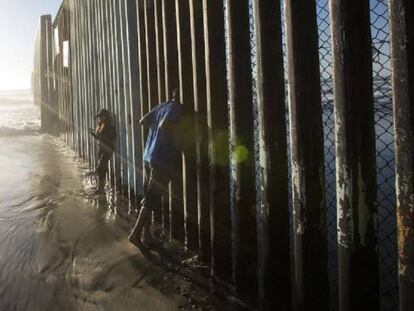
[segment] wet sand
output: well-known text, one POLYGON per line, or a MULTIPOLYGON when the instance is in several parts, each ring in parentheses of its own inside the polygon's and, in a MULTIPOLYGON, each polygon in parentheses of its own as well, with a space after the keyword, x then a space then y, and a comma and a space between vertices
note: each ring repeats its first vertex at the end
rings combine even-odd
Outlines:
POLYGON ((152 310, 213 309, 209 303, 199 303, 208 293, 195 287, 192 283, 176 274, 174 270, 145 256, 126 239, 136 216, 132 208, 114 198, 93 196, 77 157, 59 142, 47 136, 33 133, 32 135, 18 135, 0 136, 0 311, 25 310, 152 310))

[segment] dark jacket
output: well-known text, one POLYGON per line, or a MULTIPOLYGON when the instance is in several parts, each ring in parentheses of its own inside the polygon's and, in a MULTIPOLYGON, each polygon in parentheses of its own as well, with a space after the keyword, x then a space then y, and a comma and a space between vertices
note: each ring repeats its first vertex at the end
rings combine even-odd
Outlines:
POLYGON ((91 132, 92 136, 96 139, 98 140, 99 153, 104 153, 110 155, 114 152, 114 147, 116 136, 116 131, 114 126, 110 123, 109 119, 105 119, 102 121, 100 121, 96 128, 95 133, 91 132))

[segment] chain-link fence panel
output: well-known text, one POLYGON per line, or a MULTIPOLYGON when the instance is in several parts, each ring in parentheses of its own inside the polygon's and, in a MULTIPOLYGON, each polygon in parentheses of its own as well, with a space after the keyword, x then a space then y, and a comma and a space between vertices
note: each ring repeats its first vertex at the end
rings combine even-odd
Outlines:
POLYGON ((337 246, 336 197, 336 181, 335 158, 335 134, 334 117, 332 63, 332 54, 330 24, 329 0, 319 0, 316 2, 317 10, 317 19, 319 39, 319 49, 321 84, 321 100, 323 115, 324 145, 325 151, 325 181, 327 217, 328 257, 328 264, 330 287, 330 302, 331 310, 337 310, 338 292, 338 264, 337 255, 338 251, 337 246))
POLYGON ((380 290, 381 306, 382 310, 398 310, 397 251, 396 221, 395 204, 395 181, 393 131, 392 99, 391 80, 389 31, 388 8, 386 0, 371 0, 371 24, 373 56, 373 70, 375 117, 376 145, 377 165, 377 196, 378 218, 379 245, 380 290))

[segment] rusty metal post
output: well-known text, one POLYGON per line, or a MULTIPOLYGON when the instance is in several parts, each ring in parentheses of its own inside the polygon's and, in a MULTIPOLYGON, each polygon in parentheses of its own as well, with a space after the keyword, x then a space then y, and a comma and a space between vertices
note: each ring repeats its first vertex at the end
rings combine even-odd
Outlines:
MULTIPOLYGON (((105 98, 104 94, 108 85, 106 82, 106 78, 105 71, 106 67, 105 62, 105 50, 104 48, 105 42, 103 20, 102 16, 103 6, 102 2, 99 1, 95 3, 96 7, 95 12, 95 17, 97 25, 97 38, 96 36, 97 44, 97 61, 98 81, 97 99, 96 97, 97 103, 97 109, 104 108, 105 102, 105 98)), ((113 162, 111 165, 111 181, 113 181, 114 171, 115 166, 113 162)))
MULTIPOLYGON (((151 27, 151 29, 146 29, 147 39, 147 45, 151 50, 146 50, 145 54, 147 58, 147 70, 151 70, 151 78, 148 73, 144 80, 148 85, 148 90, 145 91, 149 99, 149 110, 161 101, 165 100, 164 75, 164 57, 163 37, 164 35, 162 25, 162 5, 161 0, 153 0, 148 2, 144 2, 146 8, 145 11, 145 23, 150 22, 151 25, 146 24, 146 27, 151 27), (148 6, 150 3, 150 11, 148 11, 148 6), (148 38, 149 33, 151 37, 148 38)), ((162 198, 161 202, 159 202, 160 209, 155 215, 155 221, 163 225, 167 231, 170 229, 170 220, 168 198, 162 198)))
POLYGON ((288 62, 290 134, 292 170, 294 253, 294 301, 296 310, 328 310, 328 278, 327 255, 326 218, 324 183, 324 154, 321 105, 317 23, 315 0, 287 0, 285 4, 288 62))
POLYGON ((175 5, 174 1, 162 0, 162 12, 163 34, 163 47, 165 79, 165 88, 167 100, 171 95, 173 90, 178 87, 179 82, 178 73, 178 64, 177 59, 178 59, 177 32, 175 12, 175 5))
POLYGON ((51 15, 41 16, 41 60, 40 64, 41 68, 41 101, 42 121, 41 119, 42 127, 42 131, 48 133, 50 125, 49 118, 49 96, 48 61, 48 36, 51 19, 51 15))
POLYGON ((122 188, 130 200, 131 196, 131 190, 133 187, 133 153, 132 138, 131 105, 131 101, 129 89, 130 87, 130 81, 128 72, 129 68, 128 57, 127 23, 125 0, 120 0, 116 8, 116 17, 119 23, 121 46, 121 51, 122 75, 120 78, 122 81, 122 89, 124 97, 124 100, 122 104, 124 107, 124 112, 122 116, 122 121, 124 125, 125 145, 125 154, 122 161, 125 163, 126 181, 122 188))
MULTIPOLYGON (((157 85, 158 87, 157 75, 158 77, 157 69, 156 48, 155 25, 154 0, 144 0, 144 15, 146 35, 146 46, 147 68, 148 99, 148 111, 154 108, 158 103, 158 92, 157 85)), ((156 223, 160 224, 162 222, 161 199, 158 203, 159 207, 154 212, 154 219, 156 223)))
POLYGON ((108 63, 109 69, 108 78, 111 84, 109 95, 110 101, 108 104, 114 106, 114 108, 116 119, 115 121, 117 129, 117 151, 115 156, 119 169, 119 177, 116 182, 116 190, 123 194, 125 193, 125 188, 128 172, 127 173, 126 152, 126 126, 124 117, 126 108, 125 102, 123 70, 122 49, 122 39, 121 35, 122 31, 119 18, 119 10, 120 0, 108 0, 109 11, 107 12, 109 20, 107 21, 108 27, 108 46, 110 54, 109 60, 112 60, 108 63))
MULTIPOLYGON (((62 36, 61 33, 62 30, 57 17, 52 24, 52 39, 53 43, 52 56, 52 69, 51 76, 52 82, 51 84, 52 88, 51 97, 53 102, 54 108, 54 114, 52 131, 53 135, 57 136, 63 140, 62 130, 63 118, 62 83, 61 53, 56 50, 61 48, 60 44, 60 40, 62 36)), ((60 16, 62 14, 61 7, 57 14, 60 16)))
POLYGON ((42 43, 43 46, 42 53, 43 85, 43 89, 46 91, 43 94, 42 107, 44 111, 44 119, 45 123, 44 129, 48 134, 53 134, 53 128, 55 116, 55 111, 56 107, 52 97, 53 89, 52 83, 53 75, 53 59, 52 61, 53 49, 52 20, 50 15, 40 17, 43 23, 43 27, 42 36, 43 34, 42 43))
POLYGON ((82 114, 80 120, 81 127, 80 129, 83 143, 82 154, 83 161, 88 161, 89 140, 89 136, 86 130, 87 128, 87 120, 86 122, 87 115, 87 111, 86 107, 87 103, 86 80, 86 71, 85 48, 85 28, 84 7, 85 3, 81 1, 78 2, 79 18, 80 22, 79 33, 79 38, 78 38, 80 45, 80 85, 81 97, 82 101, 80 102, 82 114))
POLYGON ((259 0, 253 2, 256 39, 257 79, 256 83, 259 126, 259 150, 260 168, 258 173, 261 181, 260 206, 257 211, 258 235, 258 273, 259 305, 261 310, 270 310, 276 306, 281 310, 291 310, 291 290, 289 224, 288 185, 287 142, 285 104, 285 86, 282 43, 281 16, 280 1, 270 0, 259 0))
MULTIPOLYGON (((159 69, 163 71, 161 75, 165 78, 163 79, 164 85, 160 87, 164 89, 165 99, 168 100, 170 95, 170 91, 168 87, 168 79, 174 78, 172 74, 168 78, 168 55, 172 59, 176 59, 176 54, 174 56, 168 54, 172 54, 170 49, 167 45, 169 40, 173 40, 169 43, 174 43, 175 53, 176 53, 176 40, 167 39, 168 31, 174 31, 171 37, 175 38, 176 36, 175 29, 176 31, 175 23, 174 25, 170 25, 176 18, 171 18, 167 20, 166 9, 168 12, 168 7, 165 6, 165 0, 161 0, 161 4, 157 7, 161 12, 161 25, 159 25, 158 31, 162 33, 161 37, 163 39, 159 56, 161 59, 160 64, 161 62, 163 66, 159 69), (168 30, 167 27, 173 28, 172 30, 168 30)), ((169 196, 168 200, 166 199, 162 202, 163 206, 163 225, 166 231, 168 231, 171 237, 172 228, 171 223, 172 208, 171 183, 169 186, 169 196)), ((176 65, 175 61, 173 64, 176 65)))
POLYGON ((228 116, 226 88, 226 73, 223 0, 203 0, 203 12, 206 68, 207 115, 208 129, 209 155, 209 200, 211 239, 211 265, 213 275, 217 278, 230 281, 232 277, 231 250, 231 229, 229 168, 228 123, 228 116))
MULTIPOLYGON (((163 37, 162 10, 162 0, 154 0, 154 16, 155 38, 156 49, 155 54, 156 54, 157 80, 157 99, 158 103, 166 101, 165 90, 164 49, 163 43, 164 43, 163 37)), ((167 230, 169 229, 169 210, 168 197, 162 197, 160 204, 160 210, 159 217, 161 217, 160 221, 162 226, 167 230)))
POLYGON ((249 0, 226 0, 227 13, 226 15, 229 51, 228 56, 229 83, 230 127, 230 157, 232 165, 232 182, 233 186, 231 191, 233 250, 233 257, 234 281, 237 294, 252 301, 256 300, 257 294, 257 240, 255 200, 254 127, 252 96, 251 56, 249 31, 250 27, 249 20, 249 0))
POLYGON ((136 49, 132 50, 131 45, 136 38, 137 37, 131 38, 130 33, 130 28, 131 22, 136 24, 135 15, 136 10, 134 1, 122 0, 123 4, 122 6, 123 10, 122 14, 124 17, 124 21, 123 25, 124 29, 125 53, 124 51, 125 57, 124 63, 125 69, 125 92, 127 100, 128 114, 126 115, 126 119, 128 130, 128 142, 129 158, 128 163, 129 179, 128 194, 131 201, 135 199, 136 187, 136 167, 135 163, 136 159, 136 138, 135 140, 136 132, 135 126, 140 128, 139 124, 135 124, 133 121, 133 117, 136 112, 134 105, 136 105, 136 95, 134 98, 132 89, 134 86, 134 94, 137 94, 137 89, 136 80, 132 81, 133 77, 131 74, 131 67, 134 63, 131 59, 131 52, 135 53, 136 49))
POLYGON ((83 101, 82 105, 83 107, 82 128, 82 134, 84 138, 84 161, 88 163, 89 167, 91 166, 90 159, 90 150, 91 138, 88 132, 89 122, 90 117, 89 106, 89 101, 88 97, 89 95, 88 91, 89 91, 88 87, 89 83, 88 78, 88 64, 87 59, 88 55, 87 50, 87 37, 88 33, 87 29, 86 2, 81 2, 80 12, 81 20, 81 47, 82 69, 82 79, 83 101))
POLYGON ((78 82, 78 103, 77 101, 78 109, 78 124, 79 146, 79 155, 82 159, 84 156, 84 139, 83 132, 82 119, 84 114, 83 110, 83 106, 84 98, 83 100, 82 77, 82 66, 81 43, 81 23, 80 8, 80 4, 78 0, 76 0, 76 14, 77 19, 76 36, 77 47, 76 45, 77 59, 78 66, 77 71, 77 75, 76 79, 78 82))
MULTIPOLYGON (((165 79, 165 87, 167 98, 170 98, 173 90, 179 86, 178 59, 177 31, 176 18, 175 1, 170 0, 163 0, 162 5, 163 16, 164 42, 165 79)), ((185 240, 184 223, 183 204, 182 200, 183 196, 183 184, 179 175, 171 182, 170 189, 170 234, 171 238, 183 241, 185 240)), ((178 165, 177 170, 180 176, 182 170, 181 165, 178 165)))
POLYGON ((67 132, 68 138, 68 143, 74 150, 74 124, 73 101, 73 81, 71 80, 72 70, 72 59, 70 51, 70 45, 72 41, 71 38, 71 16, 70 1, 68 0, 65 3, 65 31, 66 35, 63 49, 67 54, 67 68, 65 73, 66 85, 66 89, 68 108, 67 113, 68 111, 68 134, 67 132))
POLYGON ((105 108, 108 109, 113 117, 113 125, 115 126, 117 135, 115 143, 115 151, 109 166, 113 172, 110 179, 113 190, 122 193, 122 186, 125 181, 125 166, 123 161, 125 141, 124 140, 125 135, 122 130, 121 116, 120 112, 123 105, 121 101, 122 91, 119 80, 119 69, 118 42, 121 32, 119 28, 117 16, 117 7, 119 4, 119 0, 107 0, 103 5, 103 16, 102 23, 104 37, 103 42, 105 51, 103 55, 106 69, 104 73, 106 81, 104 88, 104 95, 106 99, 105 108))
POLYGON ((95 149, 94 147, 95 143, 93 138, 89 135, 88 130, 89 127, 94 125, 94 120, 93 116, 96 112, 93 111, 94 103, 93 91, 94 79, 92 73, 92 62, 93 62, 91 46, 92 37, 91 16, 91 4, 89 1, 85 3, 84 11, 85 9, 85 27, 86 37, 85 44, 86 48, 85 51, 86 53, 87 73, 86 77, 87 81, 87 109, 88 113, 87 118, 87 123, 86 134, 89 138, 89 162, 90 168, 94 169, 95 161, 95 149))
POLYGON ((79 148, 78 153, 81 158, 83 158, 84 139, 82 131, 82 122, 83 108, 82 104, 83 100, 82 93, 82 83, 81 74, 82 70, 81 47, 80 33, 81 29, 81 21, 80 14, 79 1, 75 0, 76 5, 75 12, 77 21, 76 34, 76 40, 77 46, 76 44, 77 62, 77 74, 76 78, 78 85, 77 92, 78 90, 78 100, 77 104, 78 108, 78 136, 79 144, 78 142, 79 148))
POLYGON ((39 38, 39 68, 40 96, 40 103, 41 125, 42 131, 49 132, 49 92, 50 92, 49 88, 48 67, 49 69, 48 58, 49 53, 48 49, 52 47, 48 44, 48 38, 50 30, 51 24, 51 15, 44 15, 40 17, 39 38))
MULTIPOLYGON (((78 41, 79 47, 78 45, 79 65, 80 65, 78 75, 82 77, 82 79, 79 79, 79 90, 80 98, 85 98, 86 94, 85 82, 84 80, 85 74, 84 67, 85 69, 85 64, 83 56, 84 44, 85 31, 84 30, 84 19, 82 11, 83 11, 83 7, 78 3, 78 20, 80 21, 78 31, 83 33, 83 37, 78 37, 78 41)), ((81 104, 80 108, 82 112, 82 116, 83 117, 79 118, 80 126, 79 130, 82 140, 83 145, 82 152, 82 157, 84 161, 88 161, 88 146, 86 142, 86 137, 83 131, 86 122, 85 119, 85 106, 81 104)), ((85 102, 85 100, 79 102, 85 102)))
POLYGON ((183 201, 185 224, 185 247, 194 251, 198 251, 198 236, 197 213, 197 193, 193 186, 196 184, 196 173, 195 166, 196 166, 194 133, 195 133, 193 80, 191 42, 190 15, 189 4, 189 0, 176 0, 177 37, 178 55, 179 83, 180 101, 184 105, 185 115, 184 123, 186 130, 182 138, 185 142, 185 149, 183 152, 183 201))
POLYGON ((85 114, 86 116, 85 105, 86 99, 85 94, 84 79, 85 81, 84 74, 84 67, 85 69, 84 61, 83 46, 84 48, 83 39, 84 35, 83 28, 83 22, 84 22, 82 13, 83 9, 81 2, 77 0, 77 10, 79 23, 78 32, 78 39, 79 47, 78 45, 79 53, 79 85, 80 103, 79 101, 80 109, 80 116, 79 120, 80 126, 79 131, 80 129, 81 143, 81 156, 84 161, 86 157, 87 151, 87 142, 85 134, 85 114))
POLYGON ((126 24, 127 20, 124 0, 118 0, 115 4, 115 16, 116 26, 118 30, 118 36, 116 37, 116 41, 119 45, 118 56, 119 60, 118 65, 119 91, 121 98, 120 104, 122 108, 119 116, 122 126, 122 131, 121 135, 123 140, 124 148, 122 156, 122 160, 124 168, 124 182, 122 186, 123 193, 127 195, 130 199, 130 190, 133 184, 132 177, 132 165, 133 161, 132 144, 132 134, 131 121, 129 123, 131 111, 129 92, 129 88, 130 84, 128 72, 128 57, 127 53, 128 47, 128 42, 126 36, 126 24))
POLYGON ((339 310, 346 311, 360 309, 379 310, 379 281, 378 260, 377 213, 375 204, 376 196, 376 172, 375 143, 372 62, 369 1, 330 0, 333 49, 336 146, 338 230, 339 298, 339 310))
POLYGON ((119 60, 117 49, 117 37, 119 34, 115 10, 116 10, 117 0, 110 0, 105 2, 103 14, 104 42, 104 47, 107 52, 103 54, 106 68, 105 73, 105 78, 108 83, 103 86, 106 97, 106 101, 105 108, 109 109, 114 118, 114 125, 116 128, 117 135, 115 151, 111 163, 111 171, 115 172, 111 174, 111 185, 117 190, 122 190, 121 183, 122 185, 125 168, 122 159, 124 148, 124 136, 122 132, 122 124, 120 120, 120 113, 122 105, 121 98, 122 94, 119 89, 119 76, 118 72, 119 68, 118 64, 119 60))
POLYGON ((101 40, 101 29, 100 25, 99 12, 100 8, 99 3, 95 2, 93 8, 94 20, 94 24, 96 28, 95 31, 95 37, 96 35, 95 44, 95 49, 96 49, 95 53, 96 79, 97 79, 96 84, 96 102, 97 100, 96 108, 98 109, 100 108, 102 103, 101 96, 101 91, 103 82, 102 81, 102 66, 101 59, 102 61, 101 40))
POLYGON ((62 6, 61 6, 52 24, 52 39, 53 43, 52 56, 52 60, 53 66, 51 74, 52 78, 52 93, 51 95, 54 102, 54 106, 55 116, 53 119, 53 126, 52 131, 54 135, 62 139, 63 137, 59 135, 62 133, 61 128, 63 117, 62 86, 62 75, 61 64, 60 41, 62 36, 61 31, 62 33, 61 25, 59 20, 62 13, 62 6))
MULTIPOLYGON (((165 85, 165 68, 164 45, 164 37, 165 33, 164 30, 163 9, 163 5, 162 0, 155 0, 154 5, 155 30, 156 36, 156 46, 157 68, 157 77, 158 99, 159 102, 163 102, 167 100, 167 97, 165 85)), ((163 227, 166 232, 170 230, 170 222, 169 197, 164 197, 161 202, 162 224, 163 227)))
POLYGON ((165 87, 165 76, 164 65, 165 67, 163 53, 164 49, 163 42, 164 42, 163 38, 164 32, 163 34, 162 21, 162 0, 154 0, 154 12, 156 47, 156 53, 157 75, 158 102, 162 102, 166 100, 165 87))
POLYGON ((84 46, 83 41, 84 34, 83 29, 83 5, 79 0, 77 4, 78 9, 78 13, 79 25, 78 29, 79 55, 79 77, 80 85, 79 89, 80 99, 79 106, 80 104, 80 126, 79 131, 80 129, 81 143, 81 156, 83 161, 85 161, 87 153, 87 140, 85 134, 85 117, 86 113, 85 108, 85 104, 86 100, 84 80, 85 80, 84 73, 84 67, 85 69, 84 61, 84 57, 83 50, 84 46))
POLYGON ((52 130, 53 134, 59 137, 60 129, 61 122, 58 121, 62 119, 63 110, 62 112, 62 106, 61 81, 62 83, 61 74, 61 54, 59 50, 60 48, 61 29, 58 19, 61 14, 61 7, 57 14, 55 19, 52 23, 52 39, 53 43, 52 54, 53 69, 52 76, 53 83, 52 84, 51 96, 56 108, 55 109, 57 118, 53 118, 53 126, 52 130))
POLYGON ((122 194, 126 194, 128 185, 128 155, 127 134, 126 113, 127 109, 125 91, 124 65, 123 58, 123 33, 121 15, 121 0, 111 0, 111 11, 110 34, 109 42, 113 55, 111 64, 113 71, 110 72, 110 78, 113 83, 112 93, 113 99, 117 104, 115 110, 117 111, 116 115, 118 128, 117 133, 118 137, 117 141, 119 141, 117 154, 116 155, 120 164, 121 172, 121 178, 116 187, 122 194))
POLYGON ((149 111, 158 104, 157 79, 157 75, 156 52, 155 30, 154 11, 154 0, 144 0, 144 14, 146 37, 146 46, 147 68, 148 97, 148 111, 149 111))
POLYGON ((190 8, 191 41, 192 47, 193 81, 194 99, 195 121, 196 153, 197 169, 196 168, 197 180, 197 199, 198 221, 198 227, 199 233, 198 237, 199 251, 199 259, 203 262, 209 263, 210 259, 210 225, 208 199, 209 194, 208 183, 208 159, 207 118, 206 87, 205 53, 204 44, 203 10, 202 2, 195 0, 189 0, 190 8))
POLYGON ((85 100, 84 104, 85 114, 83 117, 84 121, 84 132, 86 143, 86 161, 88 162, 89 168, 92 168, 92 160, 93 156, 92 151, 93 138, 89 134, 88 129, 91 125, 92 121, 91 100, 91 90, 90 65, 89 56, 90 58, 89 41, 90 36, 89 21, 89 12, 88 3, 84 2, 82 7, 83 31, 83 46, 84 72, 84 84, 85 100))
POLYGON ((63 64, 64 78, 64 86, 63 84, 65 94, 66 108, 65 124, 66 128, 66 135, 65 139, 68 146, 72 147, 72 123, 73 119, 72 112, 72 96, 71 81, 70 76, 71 68, 70 53, 67 53, 67 59, 65 58, 64 51, 68 52, 70 42, 70 18, 69 14, 70 10, 69 5, 69 1, 65 1, 64 6, 64 39, 62 43, 62 56, 63 62, 68 62, 63 64))
POLYGON ((400 306, 400 311, 414 310, 414 194, 414 78, 414 8, 412 0, 389 0, 391 40, 393 95, 396 155, 396 181, 398 236, 399 274, 400 306))
POLYGON ((61 101, 63 108, 63 113, 61 121, 60 135, 63 139, 66 144, 70 146, 71 142, 70 141, 70 104, 69 100, 70 96, 69 89, 69 83, 68 76, 69 68, 65 67, 64 42, 69 39, 67 26, 69 26, 67 12, 68 14, 68 2, 66 1, 62 4, 61 11, 61 17, 59 21, 60 27, 60 31, 62 35, 59 40, 60 49, 61 53, 60 57, 61 63, 61 101))
POLYGON ((40 59, 41 53, 40 55, 41 35, 40 31, 41 29, 41 18, 39 18, 38 24, 38 28, 36 34, 34 45, 33 69, 33 72, 31 78, 31 88, 33 96, 34 103, 37 108, 39 109, 40 115, 40 120, 41 122, 41 117, 40 88, 40 59))
POLYGON ((81 106, 82 115, 81 120, 81 133, 83 140, 83 161, 87 162, 89 153, 89 137, 86 131, 87 125, 87 119, 88 115, 87 110, 87 105, 88 101, 87 96, 87 89, 86 82, 87 84, 86 70, 86 66, 85 39, 86 35, 85 24, 85 11, 84 9, 85 3, 79 2, 79 7, 80 29, 79 27, 80 35, 79 39, 80 47, 80 62, 81 66, 80 70, 81 82, 80 87, 82 99, 81 106))
POLYGON ((76 153, 78 150, 78 142, 77 119, 77 93, 76 70, 76 65, 77 59, 75 45, 76 47, 75 36, 75 20, 74 0, 69 0, 70 29, 69 53, 70 55, 70 76, 72 95, 71 93, 72 109, 72 136, 73 144, 72 148, 76 153))
POLYGON ((60 49, 61 53, 60 57, 61 73, 61 101, 63 110, 62 115, 60 131, 59 135, 60 135, 65 143, 70 146, 70 134, 69 136, 70 129, 69 98, 70 96, 68 91, 69 87, 68 74, 69 68, 65 67, 65 63, 64 47, 65 41, 69 39, 67 31, 68 20, 67 17, 67 1, 62 4, 61 20, 59 21, 60 25, 60 31, 62 34, 59 40, 60 49))
MULTIPOLYGON (((145 30, 144 7, 142 0, 136 0, 137 31, 138 37, 138 68, 135 70, 138 70, 139 88, 140 91, 139 96, 139 100, 140 112, 139 117, 134 117, 134 121, 137 122, 148 112, 148 97, 147 74, 146 76, 147 68, 146 48, 145 35, 145 30)), ((144 151, 147 130, 143 128, 141 134, 141 147, 144 151)), ((141 174, 141 179, 143 183, 144 177, 144 172, 142 169, 141 174)), ((143 161, 141 166, 143 167, 143 161)), ((141 162, 143 160, 141 157, 141 162)))
POLYGON ((60 61, 60 74, 57 78, 55 72, 55 79, 60 79, 59 101, 62 108, 62 116, 60 122, 59 135, 67 145, 70 145, 69 136, 69 107, 67 87, 68 86, 67 75, 67 71, 64 65, 64 56, 63 47, 64 41, 68 39, 67 30, 67 2, 64 2, 61 7, 60 17, 58 21, 60 37, 59 36, 60 61))
MULTIPOLYGON (((101 52, 101 63, 102 81, 100 87, 100 98, 99 109, 105 108, 109 110, 114 117, 114 125, 118 132, 116 116, 116 102, 114 99, 114 84, 112 72, 112 68, 115 61, 108 62, 114 59, 112 50, 111 41, 110 39, 112 34, 111 27, 112 27, 110 10, 111 6, 111 1, 100 2, 98 1, 99 10, 100 28, 100 39, 102 48, 101 52)), ((111 184, 115 189, 116 180, 118 180, 120 175, 119 172, 119 164, 116 156, 113 156, 110 165, 110 180, 111 184)), ((118 138, 115 146, 116 154, 118 151, 118 138)))
POLYGON ((84 160, 89 166, 91 169, 91 138, 87 131, 89 125, 90 115, 89 106, 90 102, 89 95, 89 77, 88 75, 89 71, 88 64, 89 66, 88 59, 89 54, 88 51, 88 34, 89 36, 87 25, 88 20, 87 17, 87 6, 86 2, 82 2, 81 12, 82 20, 82 47, 83 71, 83 81, 82 85, 84 94, 84 103, 83 101, 84 114, 82 119, 83 121, 83 134, 85 138, 85 156, 84 160))
POLYGON ((133 120, 140 116, 139 97, 140 90, 138 73, 139 69, 138 62, 138 35, 136 26, 137 20, 137 10, 135 1, 124 0, 125 2, 127 20, 126 31, 127 29, 126 35, 128 43, 128 62, 127 67, 129 79, 129 93, 131 109, 131 114, 129 121, 132 127, 133 168, 134 168, 133 182, 134 192, 134 199, 141 196, 143 192, 143 185, 141 176, 142 172, 142 154, 143 150, 141 147, 140 139, 142 131, 141 126, 133 120))
POLYGON ((65 1, 63 4, 63 19, 62 24, 63 32, 63 36, 61 44, 62 50, 62 70, 63 88, 65 105, 64 128, 65 140, 66 144, 70 146, 72 145, 71 134, 71 125, 72 121, 71 110, 71 82, 69 78, 70 72, 70 57, 69 53, 65 55, 65 50, 67 53, 67 45, 70 41, 69 28, 70 23, 69 14, 69 2, 65 1))
POLYGON ((55 18, 55 21, 58 27, 59 36, 57 44, 59 45, 59 55, 55 56, 55 60, 59 59, 58 63, 58 69, 56 68, 56 64, 54 64, 54 76, 55 82, 57 89, 57 101, 59 105, 60 113, 59 119, 57 121, 57 134, 67 145, 69 144, 68 135, 68 109, 67 94, 66 90, 67 82, 66 71, 64 66, 63 43, 67 38, 66 29, 66 2, 62 4, 59 14, 59 18, 55 18), (56 71, 59 70, 59 73, 56 71))
POLYGON ((72 88, 72 100, 73 122, 73 149, 79 154, 78 117, 78 92, 77 69, 77 57, 76 48, 77 44, 76 39, 76 4, 74 0, 70 0, 69 4, 70 8, 70 37, 71 39, 69 43, 70 57, 71 76, 70 76, 72 88))
MULTIPOLYGON (((98 60, 98 52, 97 43, 98 31, 96 15, 97 8, 96 7, 96 2, 90 2, 91 9, 91 13, 90 17, 92 22, 91 29, 92 31, 91 36, 92 54, 91 52, 92 72, 93 70, 92 77, 93 81, 92 82, 93 86, 92 87, 93 100, 92 104, 93 108, 92 109, 93 113, 97 112, 99 108, 99 91, 98 60)), ((96 156, 97 150, 97 146, 96 142, 93 144, 94 148, 94 153, 96 156)), ((94 167, 96 167, 97 163, 96 157, 95 155, 94 167)), ((92 120, 93 123, 89 125, 92 127, 94 126, 94 120, 92 120)))
POLYGON ((77 61, 77 67, 75 80, 77 83, 77 121, 78 143, 78 154, 81 158, 83 155, 83 146, 82 123, 82 114, 83 116, 82 108, 82 99, 81 76, 81 69, 80 40, 80 26, 79 5, 78 0, 75 0, 75 12, 76 20, 75 33, 76 43, 75 50, 77 61))

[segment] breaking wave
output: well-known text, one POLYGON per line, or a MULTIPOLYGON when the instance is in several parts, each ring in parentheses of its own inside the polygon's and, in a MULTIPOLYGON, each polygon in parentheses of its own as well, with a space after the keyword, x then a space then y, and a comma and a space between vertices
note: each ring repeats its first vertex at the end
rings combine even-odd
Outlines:
POLYGON ((30 134, 34 134, 38 132, 40 128, 40 124, 38 108, 34 106, 30 91, 26 90, 19 90, 17 91, 0 91, 0 136, 8 136, 30 134))

